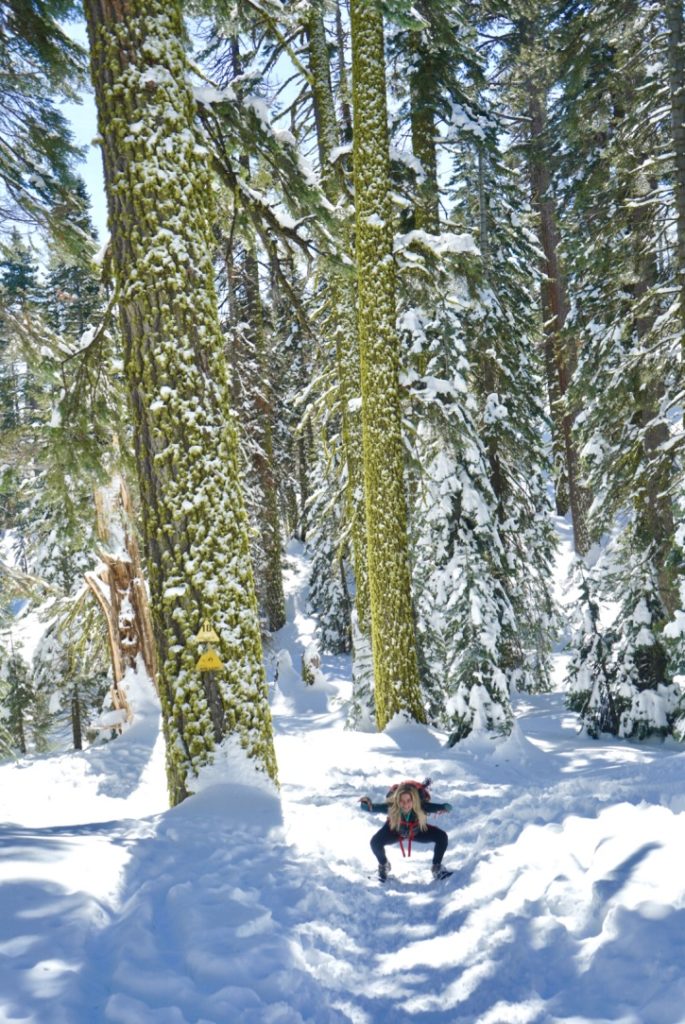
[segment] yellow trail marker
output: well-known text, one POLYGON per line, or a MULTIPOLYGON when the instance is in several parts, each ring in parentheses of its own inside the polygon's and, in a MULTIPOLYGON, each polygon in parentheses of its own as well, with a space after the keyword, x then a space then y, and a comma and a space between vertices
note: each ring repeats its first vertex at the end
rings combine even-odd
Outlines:
POLYGON ((209 620, 204 620, 202 627, 195 638, 197 642, 219 642, 220 639, 209 620))
POLYGON ((210 648, 200 656, 196 664, 196 670, 201 672, 218 670, 223 668, 224 666, 217 652, 210 648))

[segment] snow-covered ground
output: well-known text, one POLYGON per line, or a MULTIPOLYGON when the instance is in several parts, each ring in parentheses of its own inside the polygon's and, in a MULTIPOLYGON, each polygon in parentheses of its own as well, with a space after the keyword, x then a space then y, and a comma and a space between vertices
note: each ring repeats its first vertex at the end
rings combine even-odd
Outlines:
POLYGON ((685 1021, 685 750, 674 743, 595 742, 580 734, 559 693, 516 699, 516 731, 503 745, 476 738, 448 750, 436 730, 402 724, 378 736, 344 730, 344 702, 350 691, 348 660, 324 658, 322 682, 308 689, 299 680, 300 659, 314 632, 305 604, 305 565, 294 547, 289 553, 289 620, 268 651, 275 725, 281 796, 238 782, 210 786, 178 808, 167 810, 157 711, 148 695, 137 694, 138 721, 121 739, 83 753, 31 757, 0 766, 0 1024, 451 1024, 678 1024, 685 1021), (391 849, 394 876, 384 888, 375 879, 368 840, 383 818, 360 811, 357 799, 367 792, 380 801, 390 782, 431 775, 433 796, 455 807, 436 822, 449 831, 451 879, 431 883, 429 849, 414 849, 410 861, 391 849))

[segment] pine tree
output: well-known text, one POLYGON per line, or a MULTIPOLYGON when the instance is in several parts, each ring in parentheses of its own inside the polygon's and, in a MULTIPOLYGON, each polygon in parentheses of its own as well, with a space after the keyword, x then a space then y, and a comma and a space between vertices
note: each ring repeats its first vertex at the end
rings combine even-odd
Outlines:
POLYGON ((405 711, 418 721, 426 720, 420 694, 411 598, 398 379, 399 343, 395 328, 396 290, 393 257, 393 219, 390 201, 390 178, 385 81, 383 21, 379 8, 370 0, 353 0, 350 12, 352 36, 354 116, 354 173, 356 208, 356 251, 362 408, 362 431, 371 621, 377 725, 381 731, 396 712, 405 711))
POLYGON ((68 37, 61 24, 78 9, 73 0, 41 0, 34 2, 7 0, 0 9, 0 126, 3 142, 0 152, 0 233, 22 224, 40 227, 75 251, 81 247, 82 237, 73 221, 73 213, 84 209, 78 179, 73 168, 78 155, 67 120, 59 108, 59 99, 76 100, 86 77, 86 64, 82 49, 68 37))
POLYGON ((530 193, 535 229, 542 255, 540 297, 543 322, 545 367, 554 445, 557 463, 556 482, 557 508, 561 515, 570 510, 576 552, 581 555, 587 553, 589 546, 587 513, 591 497, 583 486, 578 444, 573 432, 573 424, 579 410, 571 406, 569 388, 577 363, 578 339, 565 327, 569 311, 568 283, 560 251, 561 242, 558 224, 557 201, 552 174, 554 166, 554 137, 549 128, 548 117, 549 98, 556 70, 546 42, 554 28, 554 5, 540 2, 531 5, 526 3, 516 10, 506 44, 507 54, 502 63, 508 71, 506 95, 514 116, 520 118, 518 136, 530 184, 530 193))
POLYGON ((679 0, 666 0, 665 7, 666 24, 668 35, 668 80, 670 105, 671 137, 673 148, 673 187, 676 216, 676 243, 674 256, 677 268, 677 279, 680 284, 679 307, 683 333, 685 339, 685 123, 685 56, 683 49, 685 39, 683 7, 679 0))
POLYGON ((92 492, 112 456, 112 433, 118 430, 116 410, 120 403, 112 361, 111 339, 102 331, 99 335, 90 319, 99 319, 102 302, 99 279, 87 262, 88 247, 78 261, 59 256, 50 248, 48 257, 52 265, 45 281, 39 281, 37 268, 21 239, 16 241, 12 252, 1 265, 0 284, 5 295, 1 323, 3 351, 0 355, 0 376, 7 383, 6 428, 0 434, 3 453, 6 510, 3 526, 10 531, 19 565, 66 592, 81 582, 82 573, 91 566, 94 531, 92 492), (57 286, 52 274, 70 275, 72 292, 57 286))
POLYGON ((243 502, 239 485, 235 429, 229 414, 229 387, 211 266, 212 240, 208 203, 212 191, 206 160, 194 127, 194 101, 186 82, 187 70, 179 3, 98 3, 87 0, 86 9, 108 197, 112 250, 127 376, 135 424, 136 458, 143 515, 143 534, 159 663, 159 681, 167 743, 167 767, 171 800, 176 804, 193 791, 194 776, 214 758, 217 746, 238 744, 258 769, 275 779, 276 767, 243 502), (225 667, 211 680, 198 674, 193 636, 207 618, 220 636, 219 651, 225 667))
POLYGON ((85 740, 96 735, 96 726, 106 702, 112 681, 108 668, 107 644, 105 623, 87 590, 83 589, 79 595, 72 599, 66 598, 58 599, 51 609, 51 619, 34 652, 32 667, 35 689, 34 715, 44 719, 42 727, 54 743, 60 741, 63 731, 70 730, 72 747, 77 750, 83 749, 85 740))
POLYGON ((614 671, 613 694, 618 710, 616 732, 639 737, 672 729, 676 693, 664 639, 664 627, 679 612, 684 566, 676 528, 683 470, 674 456, 682 447, 682 432, 676 418, 681 402, 680 327, 673 298, 679 291, 667 225, 673 220, 672 193, 659 178, 674 175, 669 107, 660 101, 668 94, 668 68, 661 11, 626 0, 616 21, 616 8, 598 4, 590 27, 570 16, 567 31, 583 37, 583 45, 567 66, 558 124, 570 141, 562 169, 568 181, 565 224, 575 298, 573 322, 583 341, 575 387, 587 405, 579 425, 590 485, 594 495, 592 523, 595 538, 613 532, 615 539, 603 557, 599 595, 615 602, 620 610, 610 629, 614 671))
POLYGON ((580 599, 578 607, 578 620, 572 645, 574 653, 567 672, 567 706, 579 714, 589 734, 596 738, 603 732, 618 734, 620 716, 614 691, 615 669, 611 662, 612 648, 616 638, 613 632, 601 628, 599 604, 595 592, 597 582, 583 573, 580 582, 580 599))
POLYGON ((25 755, 29 749, 30 710, 34 699, 33 688, 29 669, 22 657, 17 651, 10 651, 0 664, 0 691, 2 695, 0 703, 0 711, 13 749, 25 755))
POLYGON ((459 5, 427 4, 412 8, 424 21, 393 33, 394 72, 402 127, 411 129, 413 156, 419 158, 417 193, 411 195, 407 226, 413 228, 394 242, 400 267, 401 321, 405 338, 405 384, 412 402, 408 446, 414 450, 413 491, 414 583, 423 683, 435 721, 449 729, 452 743, 480 727, 506 732, 511 727, 510 688, 547 688, 549 652, 555 625, 549 586, 552 544, 541 435, 545 424, 540 401, 540 373, 533 353, 537 334, 536 315, 529 296, 535 284, 534 254, 518 211, 522 204, 515 180, 498 151, 498 120, 481 99, 485 74, 475 48, 475 27, 468 12, 459 5), (444 172, 439 176, 435 139, 455 153, 457 185, 449 196, 444 172), (436 199, 448 213, 443 221, 436 199))
MULTIPOLYGON (((370 604, 362 458, 362 428, 359 408, 361 387, 355 280, 344 260, 324 267, 324 280, 326 319, 322 326, 330 335, 334 347, 337 378, 337 405, 342 443, 340 465, 344 474, 345 513, 340 522, 349 528, 355 582, 354 611, 350 627, 353 643, 353 696, 348 723, 354 726, 367 719, 375 702, 370 641, 370 604)), ((332 75, 322 0, 312 4, 306 26, 313 106, 316 124, 320 171, 323 187, 329 200, 337 206, 341 250, 348 258, 353 257, 353 233, 349 215, 350 198, 342 158, 336 153, 342 140, 342 131, 336 114, 332 75)), ((334 576, 329 578, 330 593, 338 595, 337 582, 334 576)), ((342 48, 339 57, 342 81, 346 78, 342 48)), ((333 545, 333 539, 325 533, 329 550, 333 545)), ((343 576, 342 560, 336 557, 343 576)), ((341 89, 344 107, 344 84, 341 89)))

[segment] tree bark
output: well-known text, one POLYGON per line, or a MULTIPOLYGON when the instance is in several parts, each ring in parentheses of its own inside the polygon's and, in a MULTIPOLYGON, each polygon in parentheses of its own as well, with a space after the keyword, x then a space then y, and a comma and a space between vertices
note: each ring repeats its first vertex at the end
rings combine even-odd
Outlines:
POLYGON ((399 386, 399 341, 396 331, 396 276, 393 255, 393 223, 391 202, 383 27, 381 11, 373 0, 352 0, 350 11, 352 36, 354 131, 354 172, 356 207, 356 251, 362 406, 362 433, 369 581, 377 724, 381 730, 396 713, 406 710, 416 721, 426 721, 421 698, 411 600, 399 386))
POLYGON ((674 152, 674 179, 673 183, 676 212, 676 244, 677 276, 682 333, 681 344, 681 366, 685 358, 685 81, 684 24, 682 0, 666 0, 666 13, 668 32, 668 59, 672 136, 674 152))
POLYGON ((259 286, 259 274, 257 260, 252 252, 246 251, 244 267, 248 317, 254 341, 260 380, 251 382, 255 392, 256 422, 253 426, 256 433, 257 448, 253 460, 255 470, 262 496, 263 506, 260 511, 259 522, 264 563, 264 588, 263 599, 268 628, 271 632, 279 630, 286 622, 283 582, 282 545, 278 489, 275 467, 273 440, 273 407, 265 321, 259 286))
MULTIPOLYGON (((439 233, 439 200, 436 134, 434 107, 436 102, 435 87, 430 67, 430 54, 422 40, 422 33, 415 33, 413 66, 410 75, 410 118, 413 155, 420 161, 424 179, 418 184, 415 212, 415 228, 433 234, 439 233)), ((422 17, 430 21, 430 4, 420 0, 416 6, 422 17)))
POLYGON ((234 740, 258 770, 277 777, 245 513, 238 474, 236 434, 228 413, 230 392, 213 280, 209 162, 196 134, 179 0, 85 0, 111 231, 112 265, 116 280, 126 376, 130 394, 153 622, 159 663, 158 680, 167 744, 167 772, 172 803, 178 803, 192 792, 196 774, 214 759, 216 739, 205 687, 195 667, 198 652, 192 640, 205 619, 210 620, 220 637, 218 652, 224 664, 213 699, 221 703, 222 740, 234 740))
POLYGON ((81 713, 81 705, 77 687, 72 694, 71 703, 71 718, 73 746, 75 750, 82 750, 82 736, 81 713))
MULTIPOLYGON (((590 498, 580 481, 580 460, 573 434, 573 425, 577 411, 568 407, 567 393, 577 360, 574 343, 563 332, 569 309, 565 283, 559 256, 559 237, 553 200, 550 194, 551 178, 542 146, 546 130, 546 115, 539 89, 530 79, 527 83, 530 132, 528 144, 528 157, 532 207, 538 215, 538 235, 543 254, 541 297, 545 340, 545 362, 549 399, 555 439, 562 442, 575 549, 582 556, 589 550, 590 543, 587 520, 590 498)), ((563 508, 563 501, 558 500, 559 511, 563 508)))
MULTIPOLYGON (((667 621, 681 605, 678 583, 675 571, 676 527, 671 495, 674 485, 672 460, 662 452, 670 436, 668 423, 658 414, 664 394, 663 383, 638 371, 634 376, 633 394, 636 412, 635 419, 643 434, 642 448, 644 453, 645 471, 636 489, 634 500, 637 533, 641 541, 641 549, 651 554, 655 570, 658 593, 667 621)), ((636 245, 635 258, 636 282, 634 290, 634 304, 639 309, 642 299, 659 285, 659 272, 655 257, 636 245)), ((634 329, 638 339, 646 338, 654 326, 654 316, 636 316, 634 329)), ((650 215, 642 208, 631 212, 637 242, 646 234, 641 228, 641 220, 650 215)), ((654 180, 650 182, 650 191, 655 192, 658 183, 654 180)))
MULTIPOLYGON (((351 529, 352 553, 356 584, 355 607, 360 633, 366 637, 370 636, 370 607, 366 542, 361 426, 360 413, 354 406, 361 392, 359 344, 357 329, 355 281, 343 266, 339 272, 330 273, 330 306, 332 313, 341 412, 343 445, 347 469, 345 496, 346 517, 351 529)), ((313 5, 307 27, 314 107, 317 126, 317 137, 323 185, 328 199, 333 203, 339 203, 344 194, 344 187, 341 163, 331 166, 330 158, 338 140, 338 127, 332 88, 322 0, 313 5)), ((344 221, 341 227, 341 244, 345 252, 353 255, 354 245, 351 228, 344 221)))
MULTIPOLYGON (((268 628, 272 633, 285 625, 285 604, 282 573, 282 543, 277 472, 275 465, 273 441, 273 393, 269 360, 267 332, 260 291, 258 259, 254 247, 244 241, 242 248, 241 272, 244 302, 239 318, 248 324, 257 370, 257 380, 254 373, 245 375, 245 385, 250 393, 249 400, 255 411, 254 422, 245 427, 253 432, 254 442, 252 463, 261 496, 256 515, 260 541, 263 571, 260 575, 260 594, 268 628)), ((235 36, 231 41, 232 75, 236 78, 243 72, 238 40, 235 36)), ((248 178, 250 172, 249 157, 244 153, 239 160, 248 178)), ((232 253, 227 258, 229 279, 234 273, 232 253)))
POLYGON ((345 61, 345 36, 342 17, 340 0, 336 0, 335 7, 339 89, 341 105, 341 114, 343 137, 343 141, 348 143, 352 142, 352 112, 349 79, 345 61))

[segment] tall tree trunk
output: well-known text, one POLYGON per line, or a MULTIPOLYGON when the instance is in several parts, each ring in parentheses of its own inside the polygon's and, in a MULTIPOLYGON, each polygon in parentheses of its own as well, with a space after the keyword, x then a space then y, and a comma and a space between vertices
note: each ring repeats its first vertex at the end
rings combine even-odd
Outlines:
MULTIPOLYGON (((671 496, 674 484, 672 460, 663 453, 670 436, 669 426, 659 411, 665 390, 662 381, 647 377, 638 370, 634 376, 635 421, 643 433, 642 445, 646 467, 643 478, 639 481, 634 500, 636 520, 636 529, 641 536, 641 549, 650 552, 654 565, 659 596, 667 621, 681 605, 676 572, 676 526, 671 496)), ((636 278, 634 301, 637 308, 649 291, 658 287, 659 271, 654 255, 640 248, 635 254, 636 278)), ((635 333, 639 339, 646 338, 654 325, 654 315, 637 315, 635 322, 635 333)), ((638 244, 645 234, 640 222, 651 214, 643 208, 632 211, 631 219, 635 227, 635 236, 638 244)), ((653 179, 650 184, 650 193, 657 191, 658 183, 653 179)))
MULTIPOLYGON (((481 147, 478 152, 479 214, 479 243, 485 279, 491 276, 488 210, 485 183, 484 153, 481 147)), ((490 482, 497 502, 497 513, 500 524, 505 520, 507 513, 505 507, 502 465, 495 431, 488 431, 487 450, 490 482)), ((481 350, 479 359, 483 393, 486 397, 499 391, 497 363, 494 355, 488 344, 485 352, 481 350)), ((491 281, 491 287, 495 286, 491 281)))
MULTIPOLYGON (((273 415, 272 386, 264 311, 260 292, 258 260, 255 251, 246 243, 242 266, 245 301, 245 320, 250 326, 259 379, 248 378, 247 385, 251 391, 256 416, 251 428, 255 434, 256 445, 253 464, 262 499, 257 514, 263 561, 262 597, 268 628, 273 633, 285 624, 285 602, 282 573, 282 544, 277 474, 276 475, 273 442, 273 415)), ((232 76, 237 77, 243 72, 238 39, 234 36, 231 41, 232 76)), ((245 154, 239 159, 248 178, 250 173, 249 156, 245 154)))
POLYGON ((178 803, 193 791, 195 775, 214 758, 215 748, 226 739, 244 752, 258 770, 276 778, 276 765, 245 516, 238 474, 237 441, 228 411, 230 392, 213 280, 210 196, 212 191, 207 159, 196 138, 179 0, 85 0, 112 238, 112 264, 116 280, 126 376, 130 393, 152 611, 159 663, 159 686, 167 744, 167 772, 172 803, 178 803), (215 674, 217 685, 209 688, 196 669, 197 649, 192 640, 206 619, 221 637, 217 647, 225 668, 215 674))
POLYGON ((27 751, 26 735, 24 723, 23 709, 17 716, 17 728, 18 744, 20 752, 25 755, 27 751))
MULTIPOLYGON (((568 407, 567 391, 576 365, 575 345, 565 334, 564 328, 569 309, 565 283, 559 257, 559 238, 553 200, 550 194, 551 179, 544 151, 544 139, 546 131, 546 115, 539 88, 532 80, 528 80, 529 122, 528 158, 531 187, 531 203, 538 216, 538 235, 543 254, 541 295, 545 341, 545 363, 551 414, 556 442, 562 441, 575 550, 581 556, 589 550, 590 543, 587 520, 590 499, 580 480, 580 458, 573 434, 573 425, 577 411, 568 407)), ((563 510, 564 502, 557 497, 558 511, 563 510)))
MULTIPOLYGON (((422 43, 420 33, 416 33, 413 66, 410 76, 410 118, 413 155, 421 162, 423 178, 418 187, 415 211, 415 228, 436 235, 439 230, 439 196, 435 117, 434 110, 436 102, 435 85, 429 67, 429 54, 422 43)), ((426 18, 430 19, 429 5, 423 0, 417 6, 419 13, 426 18)))
POLYGON ((668 32, 668 56, 672 135, 674 154, 675 175, 673 184, 676 212, 676 228, 677 278, 679 285, 679 301, 683 335, 681 341, 681 365, 685 358, 685 54, 684 21, 682 0, 666 0, 666 13, 668 32))
POLYGON ((70 712, 72 731, 73 746, 75 750, 82 750, 82 734, 81 711, 81 704, 78 689, 76 686, 72 692, 70 712))
POLYGON ((345 60, 345 39, 340 0, 336 0, 335 9, 339 88, 341 107, 342 130, 344 142, 350 143, 352 139, 352 113, 349 80, 345 60))
MULTIPOLYGON (((366 666, 370 664, 366 652, 371 630, 362 455, 362 436, 360 413, 355 406, 361 391, 359 348, 357 328, 355 282, 344 266, 338 272, 330 271, 330 305, 333 317, 344 452, 347 469, 345 500, 346 519, 350 526, 356 588, 355 597, 356 626, 353 630, 355 657, 354 674, 356 687, 369 688, 373 682, 360 672, 360 659, 366 666)), ((339 135, 332 88, 327 41, 325 31, 322 0, 313 4, 307 27, 312 85, 320 164, 325 192, 331 203, 339 203, 344 194, 341 162, 332 166, 330 160, 339 135)), ((343 222, 341 229, 341 244, 346 253, 353 254, 354 245, 351 226, 343 222)), ((344 61, 341 54, 342 72, 344 76, 344 61)))
POLYGON ((253 338, 260 380, 251 382, 255 392, 256 422, 253 426, 256 433, 257 449, 253 460, 263 504, 259 517, 262 550, 264 561, 263 602, 269 631, 276 631, 285 624, 285 600, 283 588, 282 545, 278 487, 275 469, 273 441, 273 407, 266 328, 259 286, 259 275, 257 259, 253 252, 246 251, 244 265, 248 320, 253 338))
POLYGON ((396 331, 396 278, 393 256, 393 217, 391 203, 383 28, 382 16, 375 0, 352 0, 350 11, 353 55, 354 169, 356 208, 356 250, 362 405, 362 431, 372 639, 377 723, 381 730, 398 711, 405 711, 418 721, 426 720, 420 691, 411 600, 399 386, 399 341, 396 331))

